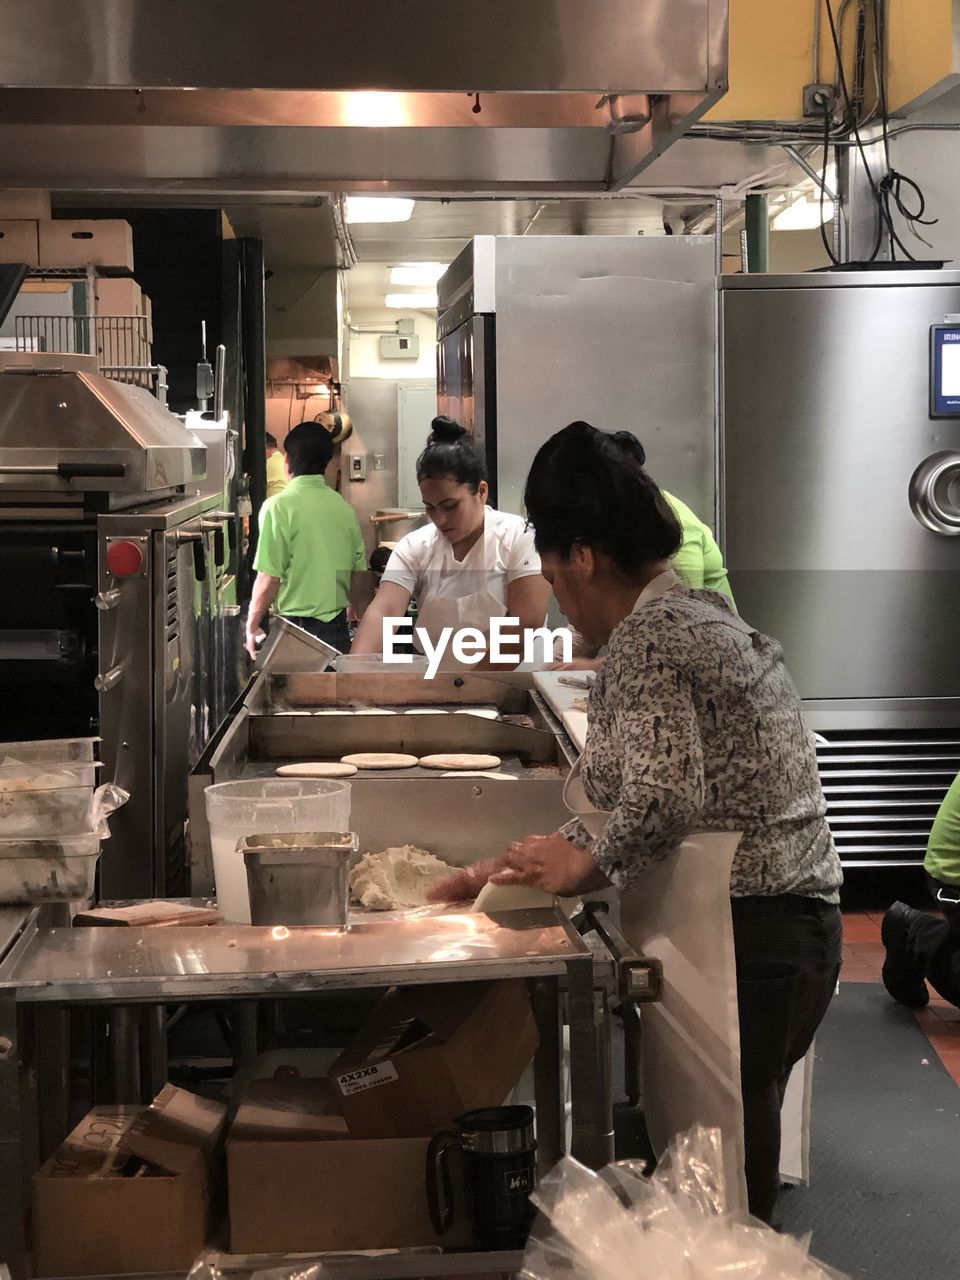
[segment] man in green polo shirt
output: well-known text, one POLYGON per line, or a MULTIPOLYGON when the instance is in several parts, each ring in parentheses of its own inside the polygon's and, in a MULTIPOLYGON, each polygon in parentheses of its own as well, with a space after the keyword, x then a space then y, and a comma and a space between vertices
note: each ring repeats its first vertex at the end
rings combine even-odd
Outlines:
POLYGON ((265 501, 260 512, 260 534, 254 565, 257 572, 247 619, 245 648, 256 658, 256 639, 271 604, 277 613, 344 653, 350 648, 347 613, 352 572, 366 571, 366 554, 356 511, 324 480, 324 473, 332 458, 334 445, 328 432, 317 423, 301 423, 287 435, 285 443, 286 467, 291 480, 281 492, 265 501))
POLYGON ((921 1008, 928 1003, 927 981, 944 998, 960 1008, 960 778, 959 774, 954 780, 941 805, 930 833, 924 864, 928 888, 943 916, 912 908, 901 902, 894 903, 884 915, 881 938, 887 951, 882 973, 884 984, 893 998, 910 1008, 921 1008))

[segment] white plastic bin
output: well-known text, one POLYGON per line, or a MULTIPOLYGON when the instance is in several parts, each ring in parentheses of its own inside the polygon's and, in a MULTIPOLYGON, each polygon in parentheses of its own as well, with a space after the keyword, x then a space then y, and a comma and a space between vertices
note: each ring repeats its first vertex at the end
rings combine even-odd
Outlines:
POLYGON ((351 784, 335 780, 260 779, 216 784, 205 789, 206 811, 210 827, 217 900, 220 913, 226 921, 249 924, 251 918, 246 869, 242 852, 238 852, 238 843, 245 837, 256 834, 280 834, 293 831, 319 831, 346 832, 350 830, 351 784))

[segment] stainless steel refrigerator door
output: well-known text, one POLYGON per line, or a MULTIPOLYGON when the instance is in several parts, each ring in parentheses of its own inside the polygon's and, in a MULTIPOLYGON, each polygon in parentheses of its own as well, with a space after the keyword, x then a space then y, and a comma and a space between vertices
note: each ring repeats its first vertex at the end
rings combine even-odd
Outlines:
MULTIPOLYGON (((787 663, 805 699, 941 699, 960 696, 960 538, 932 531, 911 509, 911 478, 928 456, 960 450, 960 420, 931 420, 928 414, 929 326, 960 310, 960 285, 911 275, 911 284, 845 276, 843 287, 807 277, 768 279, 752 288, 745 280, 733 281, 721 292, 723 384, 723 519, 726 558, 742 616, 783 643, 787 663)), ((941 476, 934 495, 940 503, 960 502, 960 494, 941 476)))
POLYGON ((581 418, 604 430, 631 429, 645 445, 651 475, 712 525, 714 519, 716 444, 716 300, 715 247, 712 237, 564 236, 496 238, 496 405, 499 505, 505 511, 520 512, 525 479, 539 446, 568 423, 581 418))
POLYGON ((453 419, 469 430, 486 461, 491 490, 491 505, 498 505, 497 464, 497 405, 495 317, 488 315, 474 315, 438 341, 438 379, 437 390, 438 412, 453 419))

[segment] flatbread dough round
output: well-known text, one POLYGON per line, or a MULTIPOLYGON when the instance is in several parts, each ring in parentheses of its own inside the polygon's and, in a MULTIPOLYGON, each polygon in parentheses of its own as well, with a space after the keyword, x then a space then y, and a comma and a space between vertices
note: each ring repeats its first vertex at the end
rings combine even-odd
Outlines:
POLYGON ((500 757, 483 754, 434 754, 422 757, 419 762, 421 766, 430 769, 450 771, 495 769, 501 765, 500 757))
POLYGON ((372 753, 358 753, 347 755, 341 758, 342 763, 356 766, 358 769, 377 770, 383 770, 407 768, 417 765, 419 759, 415 756, 401 753, 372 753))
POLYGON ((354 776, 358 771, 356 766, 348 763, 338 762, 304 762, 278 766, 276 770, 277 775, 281 777, 320 778, 344 778, 354 776))

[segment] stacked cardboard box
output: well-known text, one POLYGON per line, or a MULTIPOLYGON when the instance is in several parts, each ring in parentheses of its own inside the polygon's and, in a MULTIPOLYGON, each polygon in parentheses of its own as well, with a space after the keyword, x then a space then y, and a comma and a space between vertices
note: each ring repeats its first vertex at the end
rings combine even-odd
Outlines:
POLYGON ((227 1109, 168 1084, 149 1107, 103 1107, 92 1110, 33 1178, 33 1247, 35 1275, 42 1277, 186 1271, 207 1242, 213 1211, 220 1201, 219 1145, 227 1109))
MULTIPOLYGON (((390 992, 378 1004, 325 1079, 255 1081, 238 1113, 227 1146, 232 1251, 242 1253, 299 1252, 428 1246, 440 1243, 431 1224, 425 1192, 426 1157, 431 1137, 469 1109, 502 1104, 536 1051, 537 1035, 525 983, 517 981, 414 988, 390 992)), ((442 1241, 446 1248, 469 1244, 469 1227, 462 1216, 442 1241)))

